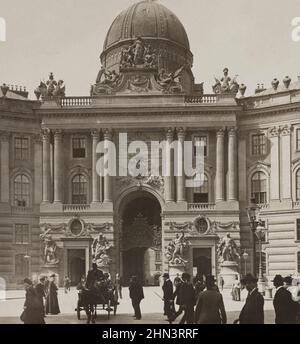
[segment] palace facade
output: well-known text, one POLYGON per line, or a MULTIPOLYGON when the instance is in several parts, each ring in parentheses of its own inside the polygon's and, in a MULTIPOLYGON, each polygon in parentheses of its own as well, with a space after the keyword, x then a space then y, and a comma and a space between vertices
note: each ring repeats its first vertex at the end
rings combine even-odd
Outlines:
MULTIPOLYGON (((119 272, 126 282, 132 274, 137 274, 147 286, 157 284, 159 274, 169 270, 164 248, 182 231, 190 243, 186 256, 187 262, 185 269, 192 274, 219 274, 220 262, 217 252, 218 242, 229 232, 240 249, 239 269, 242 274, 251 270, 252 238, 246 211, 252 198, 261 208, 261 217, 267 230, 262 247, 263 274, 270 280, 277 273, 285 275, 300 273, 300 79, 294 81, 287 77, 281 81, 274 79, 268 88, 258 87, 253 96, 245 96, 246 87, 229 78, 226 68, 222 79, 216 81, 213 94, 203 94, 203 84, 196 84, 192 72, 193 58, 185 29, 176 16, 158 2, 142 1, 132 6, 117 17, 109 29, 101 56, 102 67, 88 97, 66 97, 63 81, 56 82, 53 75, 36 89, 37 100, 29 100, 26 90, 1 87, 0 96, 0 277, 4 278, 9 288, 16 288, 25 276, 36 277, 42 273, 57 272, 61 284, 67 274, 75 285, 91 266, 93 241, 102 233, 112 247, 108 251, 109 261, 107 265, 112 275, 119 272), (127 133, 129 145, 132 141, 143 141, 150 147, 150 141, 192 141, 196 146, 199 141, 204 142, 205 172, 204 184, 197 188, 186 188, 186 177, 123 177, 99 176, 95 170, 99 156, 96 149, 99 141, 113 141, 118 149, 119 133, 127 133), (249 256, 247 260, 242 257, 245 251, 249 256)), ((172 164, 174 156, 170 153, 167 157, 172 164)), ((224 66, 216 66, 213 73, 224 66)))

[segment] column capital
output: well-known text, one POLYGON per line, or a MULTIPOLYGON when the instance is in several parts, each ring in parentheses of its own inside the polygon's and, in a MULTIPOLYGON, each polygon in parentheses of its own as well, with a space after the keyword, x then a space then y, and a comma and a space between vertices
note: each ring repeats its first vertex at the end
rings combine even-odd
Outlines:
POLYGON ((97 139, 99 139, 100 134, 100 130, 96 129, 92 129, 94 130, 91 130, 91 134, 92 138, 97 139))
POLYGON ((217 137, 224 137, 225 133, 225 128, 221 128, 217 129, 217 137))
POLYGON ((168 141, 173 141, 174 135, 174 129, 172 128, 168 128, 166 131, 166 137, 168 141))
POLYGON ((47 128, 43 129, 41 131, 41 136, 43 141, 49 140, 50 138, 51 131, 47 128))
POLYGON ((183 141, 186 135, 186 132, 184 128, 180 127, 181 128, 176 128, 177 134, 178 139, 183 139, 183 141))
POLYGON ((113 132, 111 128, 106 128, 103 130, 104 140, 112 140, 112 138, 113 132))
POLYGON ((55 130, 54 131, 54 138, 59 139, 62 137, 63 131, 61 129, 57 129, 55 130))
POLYGON ((234 138, 237 134, 238 130, 236 127, 229 127, 228 130, 228 135, 230 136, 234 136, 234 138))
POLYGON ((286 126, 282 126, 281 125, 280 130, 282 136, 287 136, 291 135, 292 130, 292 126, 290 125, 284 125, 286 126))
POLYGON ((272 137, 278 137, 280 133, 279 127, 273 126, 275 127, 270 128, 268 131, 269 136, 272 137))
POLYGON ((42 141, 42 134, 41 132, 33 135, 32 136, 33 142, 37 144, 40 144, 42 141))
POLYGON ((1 141, 3 142, 7 142, 9 139, 11 135, 11 133, 6 131, 0 131, 0 143, 1 141))

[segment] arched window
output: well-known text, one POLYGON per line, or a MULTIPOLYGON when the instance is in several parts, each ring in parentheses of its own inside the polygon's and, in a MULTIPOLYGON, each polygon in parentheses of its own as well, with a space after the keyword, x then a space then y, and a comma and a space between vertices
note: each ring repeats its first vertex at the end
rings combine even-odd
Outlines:
POLYGON ((194 188, 193 201, 195 203, 208 203, 209 201, 209 185, 207 176, 205 174, 201 176, 203 177, 202 183, 203 181, 203 183, 201 187, 194 188))
POLYGON ((300 200, 300 167, 296 173, 296 200, 300 200))
POLYGON ((22 174, 15 176, 14 183, 14 202, 15 206, 22 207, 28 207, 30 202, 30 183, 28 177, 23 174, 22 174))
POLYGON ((81 174, 77 175, 72 179, 72 204, 87 204, 87 180, 85 176, 81 174))
POLYGON ((15 275, 24 278, 29 276, 29 260, 25 258, 25 255, 23 254, 19 254, 15 256, 15 275))
POLYGON ((255 203, 259 204, 263 204, 267 203, 267 180, 266 175, 262 172, 257 172, 252 176, 251 183, 251 198, 255 200, 255 203))

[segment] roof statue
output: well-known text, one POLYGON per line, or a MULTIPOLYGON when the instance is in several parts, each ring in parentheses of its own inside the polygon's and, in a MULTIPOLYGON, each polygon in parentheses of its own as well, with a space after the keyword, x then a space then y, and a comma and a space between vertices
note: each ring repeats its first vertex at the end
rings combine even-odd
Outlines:
POLYGON ((219 94, 231 94, 235 96, 238 93, 239 89, 239 85, 237 81, 238 74, 232 80, 229 74, 229 70, 230 69, 226 68, 223 70, 224 76, 220 79, 215 78, 216 83, 213 87, 213 89, 214 93, 219 94))
POLYGON ((66 88, 63 80, 56 81, 54 77, 54 75, 51 71, 49 78, 47 82, 45 82, 41 81, 39 86, 38 86, 34 92, 38 100, 42 97, 42 100, 47 100, 57 98, 65 97, 65 94, 66 88))

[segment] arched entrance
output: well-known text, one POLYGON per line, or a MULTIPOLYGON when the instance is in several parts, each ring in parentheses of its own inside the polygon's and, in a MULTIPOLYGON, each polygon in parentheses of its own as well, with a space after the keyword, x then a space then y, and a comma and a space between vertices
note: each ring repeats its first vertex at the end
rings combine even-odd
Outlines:
POLYGON ((162 269, 162 249, 161 245, 162 241, 161 222, 161 205, 155 196, 146 191, 140 190, 132 192, 126 197, 122 203, 120 215, 122 220, 121 237, 121 243, 120 247, 121 253, 121 268, 124 285, 128 285, 131 277, 135 274, 145 286, 150 285, 155 285, 157 279, 157 275, 161 273, 162 269))

